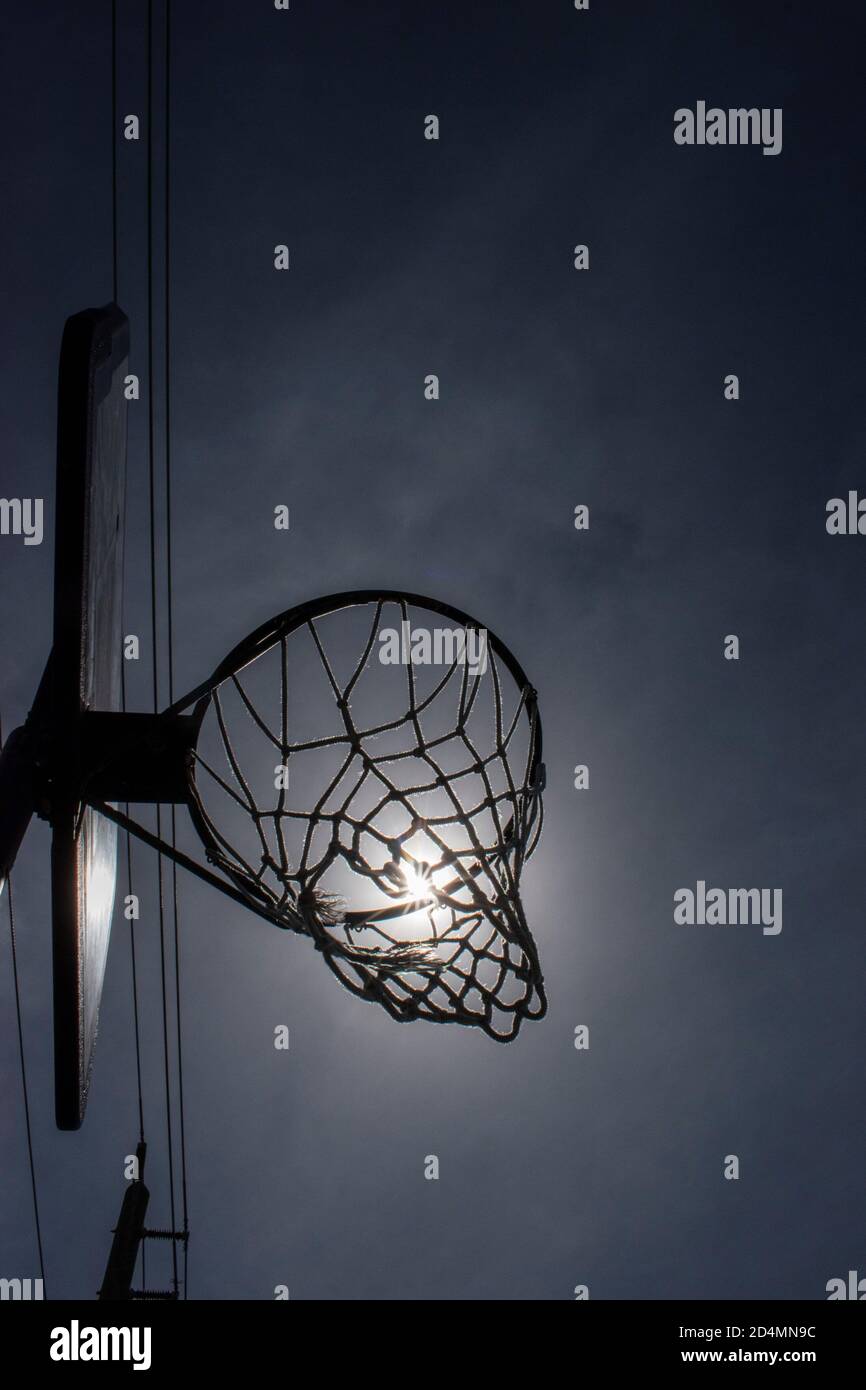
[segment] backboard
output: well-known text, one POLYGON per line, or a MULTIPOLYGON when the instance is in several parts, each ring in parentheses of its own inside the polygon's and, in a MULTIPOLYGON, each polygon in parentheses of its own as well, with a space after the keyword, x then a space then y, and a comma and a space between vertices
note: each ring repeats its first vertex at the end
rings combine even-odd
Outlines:
POLYGON ((122 699, 122 591, 125 511, 127 318, 115 304, 86 310, 67 319, 61 347, 59 382, 55 537, 54 630, 50 685, 51 723, 56 770, 52 795, 52 915, 54 994, 55 1120, 60 1129, 78 1129, 85 1110, 115 895, 117 828, 81 802, 82 717, 87 710, 119 711, 122 699))

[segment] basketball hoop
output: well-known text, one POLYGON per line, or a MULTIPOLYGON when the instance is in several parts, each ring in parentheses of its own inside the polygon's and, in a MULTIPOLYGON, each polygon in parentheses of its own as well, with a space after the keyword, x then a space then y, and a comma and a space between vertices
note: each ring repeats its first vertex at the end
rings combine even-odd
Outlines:
POLYGON ((356 994, 380 1002, 395 1019, 474 1024, 501 1042, 514 1038, 523 1018, 540 1018, 546 1009, 541 972, 518 892, 523 866, 537 844, 542 822, 541 730, 535 692, 509 649, 468 615, 429 598, 393 592, 360 592, 320 599, 279 616, 238 645, 204 686, 172 708, 179 714, 193 706, 197 738, 188 761, 188 803, 209 859, 256 909, 276 924, 310 937, 338 978, 356 994), (384 661, 385 640, 415 634, 396 661, 384 661), (483 636, 484 670, 468 661, 474 635, 476 651, 483 636), (429 662, 417 660, 418 635, 428 635, 429 662))
POLYGON ((65 517, 56 546, 54 645, 27 721, 0 749, 0 890, 34 812, 52 823, 52 914, 55 1010, 55 1112, 60 1128, 78 1128, 85 1109, 115 896, 117 826, 274 924, 310 938, 343 985, 399 1019, 477 1026, 498 1041, 512 1041, 523 1019, 546 1013, 542 974, 519 894, 522 872, 541 835, 544 773, 536 693, 509 648, 466 613, 433 599, 389 590, 351 592, 311 601, 275 617, 239 644, 204 683, 161 714, 130 713, 120 706, 121 638, 128 323, 114 304, 76 314, 66 324, 61 355, 58 431, 58 512, 65 517), (203 843, 210 868, 118 809, 121 804, 186 804, 203 843))

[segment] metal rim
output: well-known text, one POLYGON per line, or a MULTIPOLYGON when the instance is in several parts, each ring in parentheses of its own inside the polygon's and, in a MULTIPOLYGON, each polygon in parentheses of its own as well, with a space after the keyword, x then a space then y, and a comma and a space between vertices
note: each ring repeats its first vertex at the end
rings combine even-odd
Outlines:
POLYGON ((533 709, 536 729, 536 744, 532 767, 535 775, 542 762, 542 729, 535 690, 518 660, 501 639, 482 623, 462 610, 434 598, 398 590, 373 589, 346 591, 314 599, 288 609, 266 621, 236 645, 218 665, 210 678, 169 707, 168 713, 179 713, 206 700, 212 691, 231 675, 236 674, 268 650, 280 637, 285 636, 313 619, 353 607, 382 602, 403 603, 437 613, 466 628, 485 631, 491 645, 506 667, 520 690, 527 691, 527 707, 533 709))

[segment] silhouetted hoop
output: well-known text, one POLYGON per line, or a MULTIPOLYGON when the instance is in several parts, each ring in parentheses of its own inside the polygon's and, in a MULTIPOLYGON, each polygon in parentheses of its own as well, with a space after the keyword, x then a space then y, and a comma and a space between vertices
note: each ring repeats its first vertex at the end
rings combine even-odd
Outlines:
POLYGON ((295 607, 264 624, 235 648, 204 684, 173 709, 194 705, 199 734, 189 765, 189 805, 209 860, 277 924, 310 937, 343 983, 357 994, 377 1000, 397 1019, 474 1024, 504 1042, 516 1036, 522 1018, 543 1016, 546 1005, 537 953, 524 916, 519 890, 521 873, 541 834, 544 773, 537 697, 518 661, 503 643, 468 614, 430 598, 394 591, 359 591, 327 597, 295 607))

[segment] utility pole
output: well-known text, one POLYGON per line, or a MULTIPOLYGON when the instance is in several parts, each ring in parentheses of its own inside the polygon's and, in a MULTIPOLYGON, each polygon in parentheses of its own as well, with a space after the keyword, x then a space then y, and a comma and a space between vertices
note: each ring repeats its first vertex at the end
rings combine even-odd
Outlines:
POLYGON ((140 1246, 145 1238, 186 1242, 188 1233, 146 1229, 144 1222, 150 1194, 143 1180, 146 1149, 145 1141, 140 1141, 136 1149, 139 1177, 130 1183, 125 1193, 101 1287, 97 1296, 100 1301, 143 1301, 176 1300, 179 1296, 177 1286, 172 1290, 133 1290, 132 1283, 140 1246))

